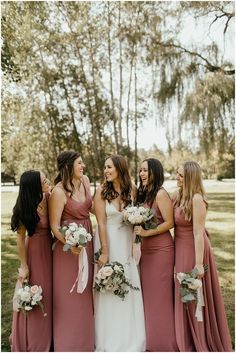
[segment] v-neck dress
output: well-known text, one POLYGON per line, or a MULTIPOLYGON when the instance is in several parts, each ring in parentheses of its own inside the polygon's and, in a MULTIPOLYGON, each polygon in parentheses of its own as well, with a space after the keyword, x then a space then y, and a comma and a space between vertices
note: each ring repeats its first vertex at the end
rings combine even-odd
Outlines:
MULTIPOLYGON (((140 352, 145 351, 145 330, 142 294, 138 269, 135 260, 132 256, 132 226, 123 224, 123 213, 118 211, 112 202, 106 201, 106 225, 109 254, 109 261, 119 261, 124 267, 125 275, 134 286, 138 286, 140 290, 138 291, 128 288, 129 292, 123 300, 110 292, 102 293, 96 291, 94 294, 95 304, 95 321, 96 343, 96 351, 111 352, 126 352, 133 351, 140 352)), ((96 234, 95 251, 100 247, 98 238, 98 234, 96 234)))
MULTIPOLYGON (((88 259, 88 264, 89 272, 87 285, 83 293, 76 293, 76 286, 71 294, 70 291, 77 277, 78 271, 78 255, 72 254, 70 250, 67 252, 63 252, 63 244, 58 240, 53 253, 53 322, 54 344, 54 350, 66 352, 94 351, 94 320, 92 287, 93 283, 93 266, 92 262, 93 252, 93 246, 92 241, 88 242, 86 248, 88 259)), ((92 235, 92 225, 89 215, 89 211, 92 205, 92 200, 89 192, 84 185, 85 189, 86 198, 84 202, 77 201, 70 197, 66 193, 67 201, 62 214, 61 221, 61 226, 74 222, 83 226, 92 235)))

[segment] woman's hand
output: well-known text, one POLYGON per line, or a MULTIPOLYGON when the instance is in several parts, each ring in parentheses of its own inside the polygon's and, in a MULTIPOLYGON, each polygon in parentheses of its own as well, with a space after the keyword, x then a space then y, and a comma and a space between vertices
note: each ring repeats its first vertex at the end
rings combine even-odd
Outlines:
POLYGON ((18 270, 18 275, 19 273, 18 277, 20 281, 25 282, 23 281, 28 281, 29 279, 29 270, 28 265, 21 265, 21 266, 18 270))
POLYGON ((196 264, 194 268, 196 268, 198 272, 198 278, 203 278, 204 277, 204 273, 205 273, 203 265, 199 264, 196 264))
POLYGON ((102 253, 99 258, 97 262, 98 266, 101 267, 105 265, 107 262, 108 264, 108 254, 106 253, 102 253))
POLYGON ((136 226, 135 225, 134 230, 135 235, 139 235, 143 237, 148 236, 148 231, 142 228, 144 227, 141 226, 136 226))
POLYGON ((75 255, 79 255, 82 249, 82 247, 71 246, 70 251, 71 249, 71 252, 75 255))

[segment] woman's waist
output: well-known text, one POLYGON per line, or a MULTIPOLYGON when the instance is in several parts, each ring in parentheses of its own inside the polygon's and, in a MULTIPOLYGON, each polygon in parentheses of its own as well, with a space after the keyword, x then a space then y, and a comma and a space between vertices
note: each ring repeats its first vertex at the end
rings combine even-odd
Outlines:
POLYGON ((68 217, 64 217, 62 216, 61 220, 61 224, 65 225, 71 223, 75 222, 74 223, 78 224, 82 222, 89 221, 90 223, 90 218, 89 213, 88 215, 77 217, 72 217, 74 216, 68 217))
POLYGON ((148 237, 143 237, 142 240, 142 250, 148 249, 151 248, 170 247, 174 247, 174 242, 170 232, 165 232, 165 233, 148 237))

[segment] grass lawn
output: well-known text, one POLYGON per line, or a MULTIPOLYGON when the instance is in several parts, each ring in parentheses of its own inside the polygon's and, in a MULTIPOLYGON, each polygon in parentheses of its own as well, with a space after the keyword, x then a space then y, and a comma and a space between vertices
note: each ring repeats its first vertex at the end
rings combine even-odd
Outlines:
MULTIPOLYGON (((234 237, 234 182, 217 182, 215 181, 211 183, 207 181, 206 188, 209 204, 209 209, 207 219, 207 227, 210 233, 212 246, 217 264, 222 292, 224 299, 227 317, 233 343, 234 345, 234 306, 235 302, 234 295, 234 237)), ((19 265, 16 250, 16 239, 15 234, 11 232, 9 224, 12 210, 17 194, 14 192, 2 192, 2 224, 1 249, 2 253, 1 266, 1 286, 2 299, 1 322, 2 337, 1 340, 1 352, 9 352, 10 348, 8 338, 11 330, 12 308, 12 300, 17 274, 17 269, 19 265)), ((168 190, 172 193, 172 187, 168 190)))

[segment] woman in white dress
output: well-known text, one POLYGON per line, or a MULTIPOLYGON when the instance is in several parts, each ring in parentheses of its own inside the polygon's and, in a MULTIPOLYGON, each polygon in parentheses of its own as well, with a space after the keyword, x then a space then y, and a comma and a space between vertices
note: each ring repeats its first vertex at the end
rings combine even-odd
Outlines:
POLYGON ((103 184, 97 189, 94 201, 95 212, 98 224, 98 233, 95 238, 95 252, 101 248, 101 254, 98 260, 98 268, 109 262, 118 261, 124 266, 125 274, 133 286, 137 286, 141 290, 133 290, 128 287, 129 292, 123 300, 110 292, 102 293, 95 291, 94 295, 95 311, 95 341, 96 351, 117 351, 121 352, 134 351, 145 352, 146 345, 143 302, 138 268, 132 253, 133 245, 133 231, 132 226, 123 224, 123 218, 122 211, 127 205, 131 203, 135 195, 136 189, 132 184, 128 170, 128 166, 124 157, 119 155, 111 155, 105 162, 105 166, 104 170, 105 180, 103 184))

